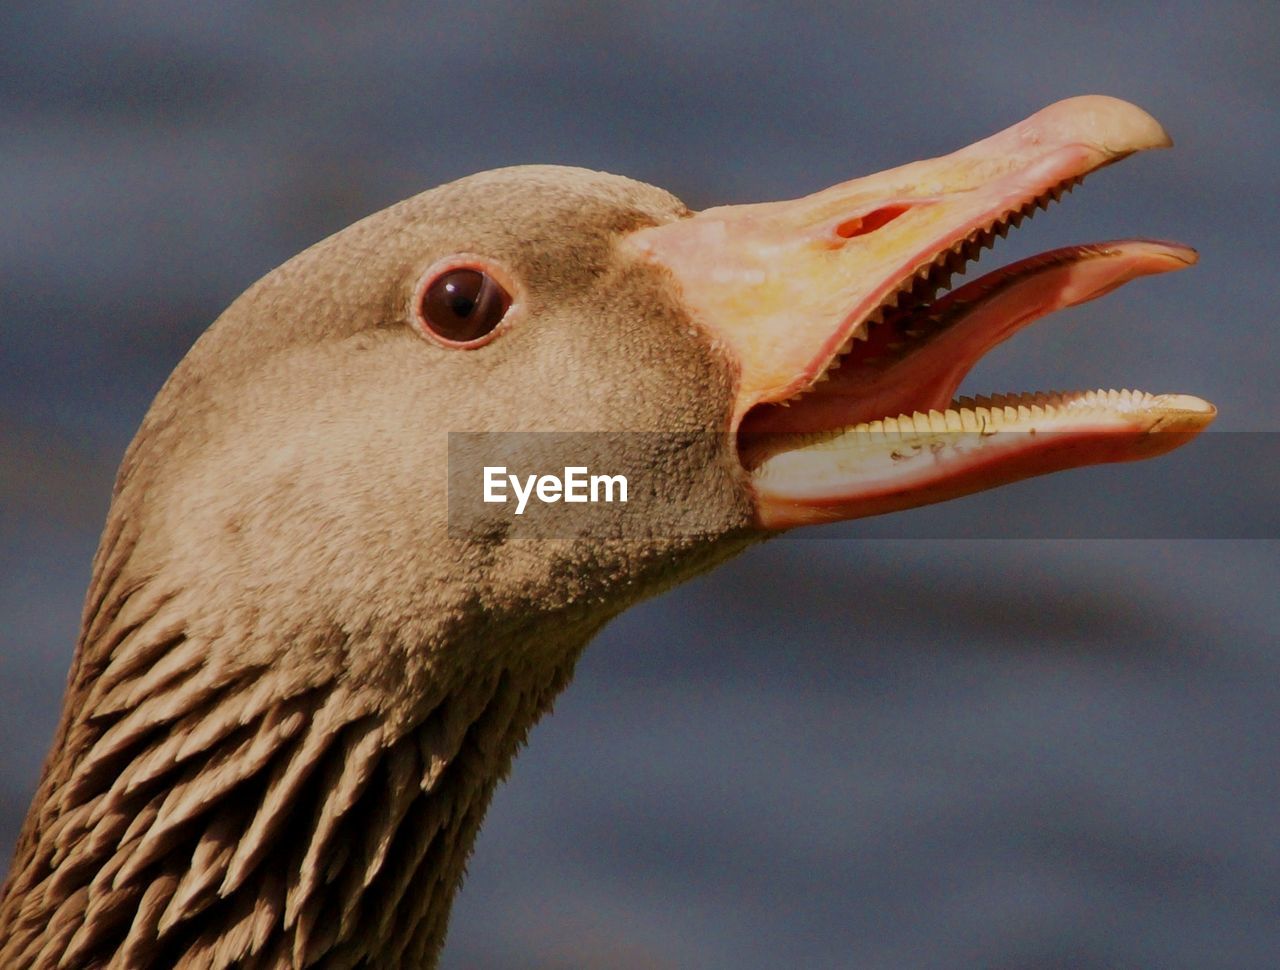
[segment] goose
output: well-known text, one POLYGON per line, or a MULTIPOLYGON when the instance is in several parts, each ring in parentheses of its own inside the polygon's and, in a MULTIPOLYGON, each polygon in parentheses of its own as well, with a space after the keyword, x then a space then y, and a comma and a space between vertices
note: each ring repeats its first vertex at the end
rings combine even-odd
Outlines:
POLYGON ((162 387, 123 459, 93 570, 60 721, 0 898, 0 966, 19 968, 422 968, 436 965, 464 865, 492 795, 530 729, 568 683, 585 644, 618 612, 787 529, 915 507, 1058 469, 1154 456, 1184 443, 1211 422, 1215 408, 1192 395, 1100 390, 955 399, 961 380, 988 349, 1050 312, 1090 300, 1136 277, 1189 267, 1196 253, 1181 244, 1132 239, 1065 247, 997 269, 951 290, 949 280, 995 240, 1099 167, 1171 142, 1153 117, 1125 101, 1090 95, 1059 102, 964 150, 846 182, 796 200, 689 210, 667 191, 614 175, 554 166, 520 166, 471 175, 388 207, 306 250, 254 284, 201 336, 162 387), (514 487, 560 459, 627 479, 636 502, 570 506, 573 482, 552 482, 519 517, 512 502, 483 499, 481 473, 501 467, 514 487))

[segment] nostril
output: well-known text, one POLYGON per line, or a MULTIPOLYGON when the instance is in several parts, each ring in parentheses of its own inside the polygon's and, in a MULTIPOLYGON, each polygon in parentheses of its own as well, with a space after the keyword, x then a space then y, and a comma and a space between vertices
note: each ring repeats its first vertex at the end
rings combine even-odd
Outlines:
POLYGON ((881 228, 909 210, 911 206, 904 204, 896 204, 882 207, 860 216, 844 221, 836 227, 836 235, 846 239, 868 234, 881 228))

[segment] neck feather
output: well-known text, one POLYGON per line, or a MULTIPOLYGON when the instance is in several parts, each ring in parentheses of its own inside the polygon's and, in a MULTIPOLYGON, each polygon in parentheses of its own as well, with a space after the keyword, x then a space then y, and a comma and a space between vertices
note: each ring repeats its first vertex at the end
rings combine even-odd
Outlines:
MULTIPOLYGON (((450 905, 489 798, 527 732, 571 675, 573 661, 593 629, 567 630, 556 665, 485 669, 483 676, 440 684, 408 713, 377 692, 347 682, 325 665, 287 675, 275 666, 225 661, 239 652, 191 631, 189 597, 147 584, 115 596, 99 582, 93 590, 60 728, 0 900, 0 965, 36 968, 105 965, 142 968, 176 966, 284 968, 310 966, 430 967, 442 946, 450 905)), ((338 634, 313 630, 319 654, 338 634)))

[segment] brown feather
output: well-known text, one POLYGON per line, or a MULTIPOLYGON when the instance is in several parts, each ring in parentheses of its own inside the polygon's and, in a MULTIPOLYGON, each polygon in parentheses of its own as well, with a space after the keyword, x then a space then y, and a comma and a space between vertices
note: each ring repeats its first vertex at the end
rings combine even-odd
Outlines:
POLYGON ((162 389, 123 460, 88 593, 61 721, 0 899, 0 966, 282 970, 307 966, 421 969, 435 964, 467 857, 491 795, 528 731, 568 681, 581 647, 614 613, 744 547, 751 513, 737 461, 716 435, 731 408, 734 376, 726 357, 691 324, 665 275, 618 256, 618 234, 688 214, 669 194, 616 176, 535 166, 483 174, 431 191, 369 218, 293 259, 245 292, 195 345, 162 389), (627 464, 689 476, 672 487, 708 511, 716 544, 680 537, 642 542, 516 539, 499 527, 470 538, 448 532, 447 429, 692 431, 713 443, 683 464, 647 451, 662 435, 619 436, 627 464), (453 353, 421 338, 409 313, 414 286, 428 265, 457 252, 489 255, 522 282, 525 319, 487 353, 453 353))

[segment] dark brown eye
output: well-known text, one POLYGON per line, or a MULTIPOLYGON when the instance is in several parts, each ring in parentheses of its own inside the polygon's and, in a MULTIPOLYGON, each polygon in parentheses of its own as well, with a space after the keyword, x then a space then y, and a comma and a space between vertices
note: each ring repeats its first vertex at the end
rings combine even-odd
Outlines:
POLYGON ((428 282, 422 293, 419 314, 426 327, 443 340, 460 344, 472 343, 485 337, 497 327, 511 305, 511 297, 493 277, 479 269, 461 267, 445 271, 428 282))

